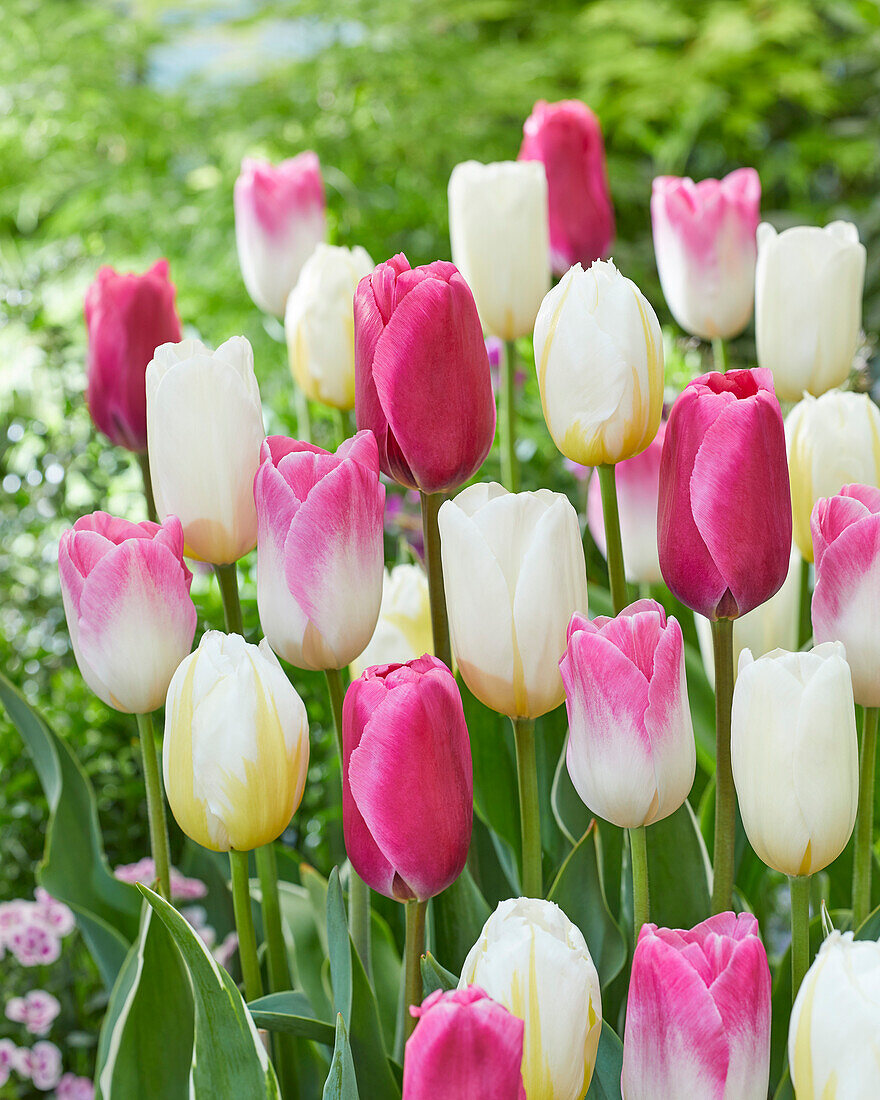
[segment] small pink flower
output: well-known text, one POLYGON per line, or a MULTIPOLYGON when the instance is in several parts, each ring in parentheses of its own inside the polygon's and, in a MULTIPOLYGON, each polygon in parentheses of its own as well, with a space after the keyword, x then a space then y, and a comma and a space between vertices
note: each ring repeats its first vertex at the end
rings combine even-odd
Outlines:
POLYGON ((44 990, 32 990, 23 997, 13 997, 6 1003, 5 1014, 9 1020, 24 1024, 30 1033, 38 1036, 46 1034, 60 1011, 60 1004, 54 996, 44 990))
MULTIPOLYGON (((186 877, 176 868, 170 867, 170 880, 172 900, 178 901, 199 900, 207 895, 207 887, 200 879, 186 877)), ((113 872, 114 876, 121 881, 133 885, 139 882, 150 887, 156 880, 155 864, 151 857, 145 857, 134 863, 116 866, 113 872)))
POLYGON ((224 968, 228 968, 230 962, 238 949, 238 937, 234 931, 227 934, 219 946, 213 950, 214 957, 218 964, 224 968))
POLYGON ((8 938, 7 943, 10 950, 21 966, 28 967, 53 963, 61 956, 61 940, 53 931, 38 923, 30 923, 17 928, 8 938))
POLYGON ((31 1079, 35 1088, 41 1091, 48 1091, 54 1088, 60 1082, 62 1062, 60 1050, 55 1044, 46 1040, 40 1040, 31 1049, 29 1062, 31 1079))
POLYGON ((36 900, 32 908, 31 914, 38 922, 43 924, 57 935, 62 938, 71 933, 75 927, 75 917, 70 908, 50 895, 44 888, 38 886, 35 891, 36 900))
POLYGON ((12 1041, 6 1038, 0 1039, 0 1087, 6 1084, 16 1063, 16 1055, 17 1049, 12 1041))
POLYGON ((83 1077, 79 1077, 72 1073, 65 1073, 61 1078, 56 1089, 55 1100, 94 1100, 94 1086, 90 1079, 83 1077))
POLYGON ((29 922, 29 915, 32 903, 19 899, 4 903, 0 903, 0 947, 17 930, 29 922))

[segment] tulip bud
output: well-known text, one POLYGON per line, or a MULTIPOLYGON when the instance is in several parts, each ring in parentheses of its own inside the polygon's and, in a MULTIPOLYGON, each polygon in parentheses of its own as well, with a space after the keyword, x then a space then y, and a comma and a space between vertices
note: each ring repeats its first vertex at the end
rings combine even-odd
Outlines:
POLYGON ((565 689, 570 734, 566 762, 571 781, 586 806, 595 814, 623 828, 636 828, 666 818, 681 806, 690 791, 695 776, 696 752, 686 686, 682 629, 674 617, 668 619, 661 605, 651 600, 639 600, 613 618, 598 616, 592 621, 576 613, 568 626, 568 647, 559 664, 565 689))
POLYGON ((486 706, 512 717, 535 718, 558 706, 565 695, 557 663, 565 650, 567 625, 574 613, 587 611, 586 569, 576 512, 565 495, 545 490, 512 494, 496 483, 473 485, 442 505, 438 519, 441 536, 441 553, 452 647, 456 663, 467 686, 486 706))
POLYGON ((686 332, 706 340, 735 337, 747 326, 753 308, 757 246, 756 239, 761 193, 759 174, 752 167, 733 171, 720 180, 706 179, 696 183, 691 179, 666 176, 654 178, 651 201, 654 248, 662 289, 673 317, 686 332))
POLYGON ((747 649, 742 652, 733 696, 731 740, 732 769, 744 828, 754 851, 766 865, 791 876, 809 875, 825 867, 841 853, 853 831, 858 799, 858 751, 850 670, 842 643, 829 641, 808 652, 789 653, 778 649, 755 660, 747 649))
POLYGON ((108 266, 102 267, 85 294, 84 311, 88 335, 88 381, 86 398, 93 424, 115 444, 132 451, 145 451, 147 444, 145 373, 157 345, 181 339, 180 323, 175 306, 175 289, 168 276, 168 261, 158 260, 146 273, 121 275, 108 266))
POLYGON ((766 953, 758 934, 758 921, 749 913, 722 912, 687 930, 675 930, 643 924, 633 959, 626 1014, 621 1085, 625 1100, 766 1100, 769 1083, 771 978, 766 953))
POLYGON ((404 1067, 403 1100, 466 1100, 472 1096, 481 1100, 526 1100, 521 1071, 523 1052, 524 1023, 474 985, 463 989, 433 992, 420 1006, 409 1009, 420 1021, 406 1045, 404 1067))
POLYGON ((531 332, 542 299, 550 286, 550 267, 547 178, 542 164, 530 161, 483 164, 468 160, 455 166, 448 185, 449 225, 453 261, 472 290, 483 323, 489 332, 505 340, 515 339, 531 332))
POLYGON ((634 283, 620 274, 612 262, 595 261, 586 272, 577 263, 545 297, 535 322, 534 349, 544 416, 556 446, 567 457, 584 465, 612 464, 628 459, 644 450, 655 437, 661 419, 663 398, 663 337, 655 313, 634 283))
POLYGON ((361 432, 341 444, 335 456, 313 445, 274 435, 264 441, 254 489, 258 520, 257 602, 264 635, 274 651, 296 667, 322 670, 343 668, 364 650, 376 626, 381 600, 384 556, 383 529, 384 486, 380 485, 376 442, 371 432, 361 432))
POLYGON ((319 243, 303 267, 299 280, 288 297, 285 315, 285 328, 290 365, 294 379, 309 398, 343 410, 355 408, 355 388, 353 299, 359 280, 370 273, 374 266, 367 252, 359 247, 351 249, 319 243))
POLYGON ((285 830, 303 795, 309 759, 308 722, 305 707, 265 640, 258 646, 247 643, 240 635, 209 631, 203 635, 196 650, 182 661, 170 684, 166 704, 163 762, 167 799, 180 828, 194 841, 213 851, 247 851, 273 841, 285 830))
POLYGON ((183 526, 187 555, 216 564, 230 564, 251 550, 256 543, 257 521, 252 488, 264 436, 259 389, 254 372, 252 348, 244 337, 233 337, 213 352, 196 339, 161 345, 146 371, 149 463, 156 505, 162 519, 171 513, 178 515, 183 526))
POLYGON ((761 366, 772 370, 777 394, 782 400, 797 401, 805 391, 817 396, 847 380, 859 342, 866 253, 854 224, 836 220, 824 228, 797 226, 778 234, 772 226, 763 222, 757 229, 758 250, 755 301, 757 357, 761 366))
POLYGON ((820 498, 834 496, 846 484, 861 484, 873 487, 880 487, 880 410, 867 394, 832 391, 817 398, 807 395, 788 413, 785 423, 795 541, 805 561, 813 561, 813 549, 810 523, 813 507, 820 498))
POLYGON ((459 989, 476 984, 526 1024, 522 1075, 527 1097, 560 1100, 581 1100, 591 1083, 602 1024, 602 1008, 598 975, 582 933, 553 902, 518 897, 502 901, 484 925, 480 937, 464 961, 459 989))
POLYGON ((822 944, 818 954, 801 985, 791 1013, 788 1036, 788 1050, 791 1079, 798 1100, 826 1100, 830 1097, 848 1100, 869 1100, 877 1094, 877 1067, 880 1062, 880 944, 871 940, 854 940, 853 933, 832 931, 822 944))
POLYGON ((614 212, 609 192, 603 140, 598 117, 580 100, 567 100, 551 104, 539 99, 523 127, 524 135, 518 159, 522 161, 540 161, 543 165, 547 176, 551 261, 554 274, 561 276, 575 263, 587 264, 606 255, 614 236, 614 212))
POLYGON ((283 316, 288 296, 296 284, 304 264, 326 235, 325 198, 319 162, 315 153, 306 151, 275 166, 264 160, 244 158, 234 189, 235 232, 239 261, 247 291, 258 308, 279 318, 283 316))
POLYGON ((459 689, 449 669, 436 658, 426 655, 408 663, 372 667, 350 685, 343 705, 343 822, 346 850, 356 872, 374 891, 401 901, 426 900, 443 891, 458 878, 466 862, 472 827, 473 792, 471 750, 459 689))
POLYGON ((63 602, 74 653, 83 678, 99 698, 111 707, 127 713, 147 713, 161 706, 176 667, 190 651, 198 618, 190 594, 192 575, 183 563, 183 535, 179 519, 170 515, 162 526, 148 522, 135 524, 99 511, 78 519, 72 528, 62 534, 59 547, 59 567, 63 602))
POLYGON ((769 599, 782 586, 788 571, 791 543, 791 515, 783 422, 769 370, 737 370, 724 373, 712 372, 691 381, 675 401, 668 422, 661 461, 658 519, 658 540, 661 570, 668 587, 683 603, 710 619, 737 618, 769 599))
POLYGON ((419 656, 432 653, 433 642, 428 583, 424 570, 420 565, 398 564, 391 571, 385 570, 378 621, 372 637, 363 652, 350 663, 351 676, 356 679, 370 666, 411 661, 419 656))
POLYGON ((402 254, 380 265, 358 285, 354 300, 357 425, 376 434, 382 472, 407 487, 430 493, 454 490, 476 473, 493 444, 496 416, 487 353, 473 295, 454 265, 440 261, 412 270, 402 254))

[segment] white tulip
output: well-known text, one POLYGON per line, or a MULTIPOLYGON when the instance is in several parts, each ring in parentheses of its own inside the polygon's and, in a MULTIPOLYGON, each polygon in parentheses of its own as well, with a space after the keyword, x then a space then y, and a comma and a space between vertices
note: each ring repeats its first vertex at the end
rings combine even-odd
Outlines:
POLYGON ((393 663, 405 663, 426 654, 433 654, 433 641, 427 576, 421 566, 408 564, 395 565, 391 571, 385 570, 381 605, 376 629, 367 647, 349 667, 352 679, 357 678, 367 667, 393 663))

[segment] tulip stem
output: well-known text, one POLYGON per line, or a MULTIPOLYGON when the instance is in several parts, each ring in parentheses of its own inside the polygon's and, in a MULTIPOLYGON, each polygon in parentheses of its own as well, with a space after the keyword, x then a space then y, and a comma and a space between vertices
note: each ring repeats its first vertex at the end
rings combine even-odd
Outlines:
POLYGON ((345 415, 343 411, 334 407, 332 410, 333 421, 337 438, 337 445, 341 445, 348 437, 348 427, 345 415))
POLYGON ((791 922, 791 952, 792 1004, 796 997, 803 979, 809 967, 809 916, 811 875, 790 876, 791 922))
POLYGON ((237 581, 237 570, 236 563, 222 565, 214 564, 213 569, 217 578, 224 610, 224 616, 227 633, 235 633, 243 635, 243 621, 237 581))
POLYGON ((170 877, 170 852, 163 793, 160 775, 156 742, 153 732, 152 714, 146 713, 136 715, 138 726, 143 764, 151 848, 159 894, 167 901, 171 902, 170 877))
POLYGON ((153 493, 151 476, 148 453, 145 451, 137 452, 137 459, 141 471, 143 482, 143 490, 146 503, 149 520, 156 523, 160 522, 158 516, 153 493))
POLYGON ((715 371, 723 373, 729 369, 729 357, 727 344, 722 337, 716 337, 712 339, 713 360, 715 371))
POLYGON ((451 669, 452 661, 445 592, 442 568, 438 519, 439 509, 443 501, 442 493, 427 494, 420 492, 420 497, 426 566, 428 581, 434 655, 451 669))
POLYGON ((634 944, 638 942, 639 932, 643 924, 649 921, 649 889, 646 832, 645 826, 628 829, 630 842, 633 890, 633 918, 634 944))
POLYGON ((522 839, 522 890, 525 897, 542 899, 542 856, 536 755, 534 733, 534 719, 512 718, 515 739, 522 839))
POLYGON ((302 442, 311 443, 312 439, 311 417, 307 395, 299 385, 294 384, 294 403, 296 418, 296 427, 298 439, 302 442))
POLYGON ((404 1035, 407 1040, 415 1028, 416 1021, 409 1011, 410 1006, 421 1006, 423 990, 421 971, 421 958, 425 950, 425 930, 427 901, 410 900, 405 903, 406 919, 405 958, 405 1010, 404 1035))
POLYGON ((239 955, 244 983, 245 997, 248 1002, 255 1000, 263 995, 262 981, 258 959, 249 885, 248 852, 230 849, 229 854, 231 874, 234 912, 239 945, 239 955))
POLYGON ((616 615, 627 606, 628 599, 625 575, 614 464, 597 466, 600 484, 606 542, 606 556, 613 609, 616 615))
POLYGON ((502 475, 502 483, 510 492, 517 492, 519 488, 519 468, 516 453, 516 424, 515 391, 516 356, 515 342, 511 340, 506 342, 500 394, 501 415, 500 422, 500 448, 502 475))
POLYGON ((731 712, 734 680, 733 659, 733 619, 719 619, 712 623, 715 676, 716 706, 716 773, 712 910, 714 914, 731 909, 734 874, 734 859, 736 808, 736 799, 731 766, 731 712))
POLYGON ((810 572, 810 562, 802 558, 801 563, 799 609, 798 642, 798 649, 803 649, 811 638, 812 634, 810 572))
POLYGON ((853 930, 858 929, 870 912, 872 865, 872 847, 876 749, 879 709, 872 707, 864 709, 860 766, 859 799, 855 831, 853 889, 853 930))

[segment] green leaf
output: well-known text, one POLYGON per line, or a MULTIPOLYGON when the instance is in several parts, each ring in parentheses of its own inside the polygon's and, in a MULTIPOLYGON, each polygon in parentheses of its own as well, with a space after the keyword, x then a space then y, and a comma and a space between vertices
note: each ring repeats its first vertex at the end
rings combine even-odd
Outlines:
POLYGON ((621 1100, 621 1077, 623 1058, 623 1047, 620 1039, 611 1027, 603 1021, 597 1053, 597 1058, 592 1080, 586 1096, 587 1100, 621 1100))
POLYGON ((425 997, 438 990, 446 991, 457 988, 459 980, 457 976, 440 965, 431 953, 427 952, 420 961, 420 966, 423 983, 423 996, 425 997))
POLYGON ((578 838, 583 836, 589 827, 591 819, 591 814, 580 798, 572 783, 567 769, 566 760, 568 739, 566 735, 557 763, 551 793, 551 804, 555 820, 560 830, 573 847, 578 843, 578 838))
POLYGON ((710 908, 709 869, 708 855, 693 812, 689 803, 685 802, 675 813, 647 828, 648 878, 650 906, 650 920, 660 926, 672 928, 690 928, 708 917, 710 908))
POLYGON ((293 952, 290 958, 293 979, 295 984, 304 991, 316 1017, 327 1022, 332 1029, 331 1021, 335 1018, 322 972, 326 956, 314 917, 311 898, 305 887, 279 880, 279 892, 283 921, 290 928, 293 945, 293 952))
POLYGON ((706 675, 700 651, 696 646, 686 643, 684 649, 688 696, 694 732, 699 767, 709 775, 714 775, 715 767, 715 693, 706 675))
POLYGON ((477 814, 513 851, 518 866, 521 850, 521 838, 517 800, 510 795, 517 790, 517 781, 512 728, 509 720, 481 704, 459 678, 464 711, 470 737, 473 768, 474 806, 477 814))
POLYGON ((877 906, 868 916, 855 932, 854 939, 867 940, 875 941, 880 940, 880 906, 877 906))
POLYGON ((351 1050, 342 1013, 337 1014, 334 1051, 321 1100, 359 1100, 359 1096, 351 1050))
POLYGON ((781 1081, 773 1096, 773 1100, 795 1100, 795 1096, 788 1069, 786 1069, 781 1081))
POLYGON ((448 888, 433 899, 431 904, 433 939, 436 954, 449 969, 460 972, 466 956, 479 937, 491 911, 466 866, 458 879, 448 888))
POLYGON ((326 910, 328 953, 335 1011, 341 1014, 348 1027, 351 1023, 352 983, 352 952, 342 891, 339 879, 338 868, 334 867, 329 878, 326 903, 326 910))
POLYGON ((311 1005, 306 995, 302 991, 292 990, 267 995, 249 1003, 248 1008, 258 1028, 301 1036, 329 1046, 334 1043, 334 1027, 323 1020, 315 1019, 311 1005))

